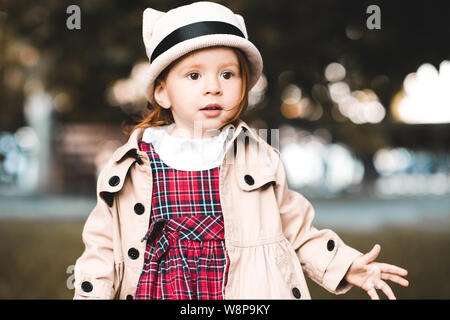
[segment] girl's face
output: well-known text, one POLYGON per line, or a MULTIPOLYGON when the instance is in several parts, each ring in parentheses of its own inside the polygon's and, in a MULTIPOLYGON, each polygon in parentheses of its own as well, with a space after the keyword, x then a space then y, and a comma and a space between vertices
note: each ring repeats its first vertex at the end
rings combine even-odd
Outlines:
POLYGON ((201 132, 202 136, 208 136, 207 130, 218 129, 236 114, 242 93, 242 80, 240 73, 238 58, 232 49, 226 48, 208 48, 193 52, 174 65, 168 73, 166 79, 155 88, 155 100, 163 107, 171 110, 175 123, 173 134, 193 138, 200 138, 197 133, 201 132), (209 105, 214 105, 220 110, 201 110, 209 105))

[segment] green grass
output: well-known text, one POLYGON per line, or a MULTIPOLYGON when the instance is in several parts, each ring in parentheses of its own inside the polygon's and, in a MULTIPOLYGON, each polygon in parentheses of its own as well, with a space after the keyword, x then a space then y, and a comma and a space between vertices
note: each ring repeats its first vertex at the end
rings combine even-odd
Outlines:
MULTIPOLYGON (((71 299, 74 291, 67 288, 67 281, 71 282, 71 274, 66 272, 68 267, 72 265, 82 252, 83 248, 81 233, 84 222, 76 221, 20 221, 0 220, 0 299, 71 299)), ((390 228, 364 233, 336 231, 346 243, 363 252, 369 251, 375 243, 379 243, 382 248, 378 261, 394 264, 408 269, 409 273, 407 278, 410 282, 410 288, 405 288, 389 282, 398 299, 450 299, 450 232, 442 232, 420 231, 412 229, 390 228)), ((335 296, 308 279, 309 286, 313 299, 368 299, 367 293, 358 288, 352 288, 347 294, 335 296)), ((385 298, 381 291, 380 297, 385 298)))
MULTIPOLYGON (((348 232, 337 232, 346 243, 364 253, 370 251, 376 243, 381 244, 381 251, 376 261, 397 265, 408 270, 408 274, 406 278, 410 284, 406 288, 389 281, 385 281, 390 285, 397 299, 450 299, 450 232, 438 232, 419 230, 408 228, 382 228, 384 229, 366 233, 348 232)), ((359 288, 352 288, 347 294, 335 296, 307 279, 312 297, 318 299, 368 299, 367 293, 359 288)), ((384 293, 380 291, 378 293, 381 299, 386 299, 384 293)))
POLYGON ((0 298, 27 299, 31 298, 38 299, 71 299, 74 291, 68 289, 66 283, 71 274, 66 273, 67 268, 75 263, 76 258, 81 254, 84 246, 81 239, 81 233, 84 222, 40 221, 8 221, 2 220, 0 224, 0 254, 1 258, 0 267, 0 298))

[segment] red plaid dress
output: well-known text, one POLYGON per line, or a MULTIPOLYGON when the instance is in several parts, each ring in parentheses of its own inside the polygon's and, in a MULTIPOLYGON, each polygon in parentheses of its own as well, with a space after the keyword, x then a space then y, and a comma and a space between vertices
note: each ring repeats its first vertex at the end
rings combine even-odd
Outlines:
POLYGON ((147 242, 143 268, 134 297, 136 299, 223 299, 222 292, 222 284, 223 278, 227 279, 227 271, 225 265, 228 258, 225 248, 223 219, 219 193, 219 167, 200 171, 184 171, 175 169, 166 165, 155 151, 153 145, 142 141, 138 144, 140 149, 148 154, 153 174, 153 187, 152 204, 149 229, 143 240, 147 242))

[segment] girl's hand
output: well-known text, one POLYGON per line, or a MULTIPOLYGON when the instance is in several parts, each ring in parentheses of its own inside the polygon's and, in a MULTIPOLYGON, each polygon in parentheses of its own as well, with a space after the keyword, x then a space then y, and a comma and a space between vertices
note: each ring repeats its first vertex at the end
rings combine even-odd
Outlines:
POLYGON ((408 281, 401 277, 407 275, 408 271, 402 268, 392 265, 384 263, 378 263, 374 261, 380 253, 381 247, 377 243, 371 251, 355 259, 346 274, 345 279, 350 284, 360 287, 367 292, 371 299, 380 299, 376 291, 378 289, 382 290, 389 299, 396 299, 393 292, 389 286, 384 280, 389 280, 397 283, 405 287, 409 285, 408 281))

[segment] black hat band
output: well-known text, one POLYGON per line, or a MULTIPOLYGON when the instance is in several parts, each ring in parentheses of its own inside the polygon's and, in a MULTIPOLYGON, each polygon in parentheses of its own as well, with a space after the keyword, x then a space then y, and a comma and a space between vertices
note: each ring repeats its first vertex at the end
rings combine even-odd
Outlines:
POLYGON ((245 38, 245 37, 241 30, 235 26, 231 24, 223 22, 217 21, 202 21, 183 26, 175 30, 165 37, 157 46, 153 52, 151 56, 150 62, 153 62, 156 58, 169 49, 179 43, 183 41, 202 36, 206 35, 217 34, 226 34, 235 35, 240 37, 245 38))

